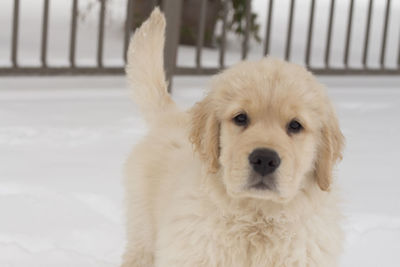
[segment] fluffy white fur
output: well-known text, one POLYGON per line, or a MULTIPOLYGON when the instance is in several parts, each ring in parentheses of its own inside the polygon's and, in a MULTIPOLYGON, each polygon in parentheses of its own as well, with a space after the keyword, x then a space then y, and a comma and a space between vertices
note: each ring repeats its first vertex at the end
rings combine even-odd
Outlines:
POLYGON ((212 89, 205 99, 186 112, 180 111, 168 95, 163 68, 163 55, 165 20, 157 8, 132 38, 128 54, 127 77, 133 89, 133 97, 149 124, 149 133, 133 150, 126 164, 127 233, 128 237, 122 267, 184 267, 199 267, 316 266, 323 267, 336 266, 341 251, 343 235, 339 224, 341 216, 337 206, 338 200, 332 182, 332 169, 337 159, 341 157, 343 140, 334 111, 320 84, 302 67, 275 59, 266 58, 256 62, 242 62, 213 78, 212 89), (248 162, 248 154, 257 147, 267 147, 276 150, 283 161, 276 174, 277 190, 260 190, 248 189, 245 185, 252 170, 248 162), (295 135, 286 133, 286 124, 293 118, 301 120, 305 130, 295 135), (246 129, 235 125, 231 119, 239 112, 246 112, 251 120, 246 129))

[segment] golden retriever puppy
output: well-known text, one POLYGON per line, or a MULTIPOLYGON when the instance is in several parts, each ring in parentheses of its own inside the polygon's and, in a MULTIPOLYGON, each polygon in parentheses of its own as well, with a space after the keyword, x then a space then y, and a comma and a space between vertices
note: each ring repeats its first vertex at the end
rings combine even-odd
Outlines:
POLYGON ((335 189, 332 185, 332 169, 341 155, 343 139, 334 110, 320 83, 302 67, 276 59, 267 58, 254 62, 242 62, 213 77, 212 89, 205 98, 188 111, 180 111, 168 94, 163 67, 163 55, 165 20, 157 8, 132 38, 128 52, 127 77, 133 89, 133 97, 149 124, 149 133, 133 150, 126 164, 127 234, 128 238, 122 266, 127 267, 224 267, 309 266, 328 267, 337 265, 342 246, 343 234, 339 224, 341 216, 335 189))

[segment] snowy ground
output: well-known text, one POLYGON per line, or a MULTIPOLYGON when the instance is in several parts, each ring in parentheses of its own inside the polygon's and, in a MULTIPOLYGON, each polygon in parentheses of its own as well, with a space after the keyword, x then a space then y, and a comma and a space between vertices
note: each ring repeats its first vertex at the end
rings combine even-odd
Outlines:
MULTIPOLYGON (((146 129, 134 105, 129 99, 125 81, 122 77, 108 78, 4 78, 0 80, 0 266, 9 267, 64 267, 118 266, 124 243, 122 181, 122 166, 132 145, 144 134, 146 129)), ((339 166, 338 179, 343 189, 345 203, 347 243, 341 266, 346 267, 362 266, 367 267, 400 267, 400 178, 398 172, 400 144, 398 136, 400 129, 400 96, 399 79, 355 78, 321 78, 329 87, 329 92, 336 106, 347 142, 344 160, 339 166)), ((204 93, 208 78, 178 78, 174 80, 174 99, 185 106, 197 101, 204 93)))

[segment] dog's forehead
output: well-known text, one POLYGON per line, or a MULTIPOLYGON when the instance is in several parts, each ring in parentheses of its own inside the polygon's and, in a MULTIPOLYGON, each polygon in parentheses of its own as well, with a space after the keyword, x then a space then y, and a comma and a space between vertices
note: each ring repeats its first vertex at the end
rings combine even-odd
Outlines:
POLYGON ((214 83, 215 96, 218 100, 220 108, 227 107, 232 107, 232 104, 244 108, 252 108, 262 112, 266 109, 273 109, 298 111, 303 109, 320 112, 321 107, 324 97, 322 86, 317 82, 315 78, 302 67, 276 59, 266 59, 256 62, 243 62, 227 70, 215 78, 214 83))

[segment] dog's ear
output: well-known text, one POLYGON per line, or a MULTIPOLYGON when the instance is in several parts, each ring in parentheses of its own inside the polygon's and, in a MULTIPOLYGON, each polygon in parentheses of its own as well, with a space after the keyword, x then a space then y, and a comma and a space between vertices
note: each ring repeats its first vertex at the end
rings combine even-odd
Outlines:
POLYGON ((198 103, 192 108, 190 112, 191 116, 191 125, 189 137, 194 146, 195 151, 199 153, 200 157, 208 166, 210 172, 216 172, 219 168, 219 140, 220 124, 216 117, 214 105, 212 104, 211 97, 207 96, 205 99, 198 103))
POLYGON ((329 191, 332 180, 333 172, 333 168, 337 160, 342 160, 342 151, 344 144, 344 137, 340 130, 338 121, 332 107, 330 107, 330 111, 327 120, 324 124, 321 131, 321 143, 320 141, 318 152, 315 169, 315 176, 318 184, 322 191, 329 191))

